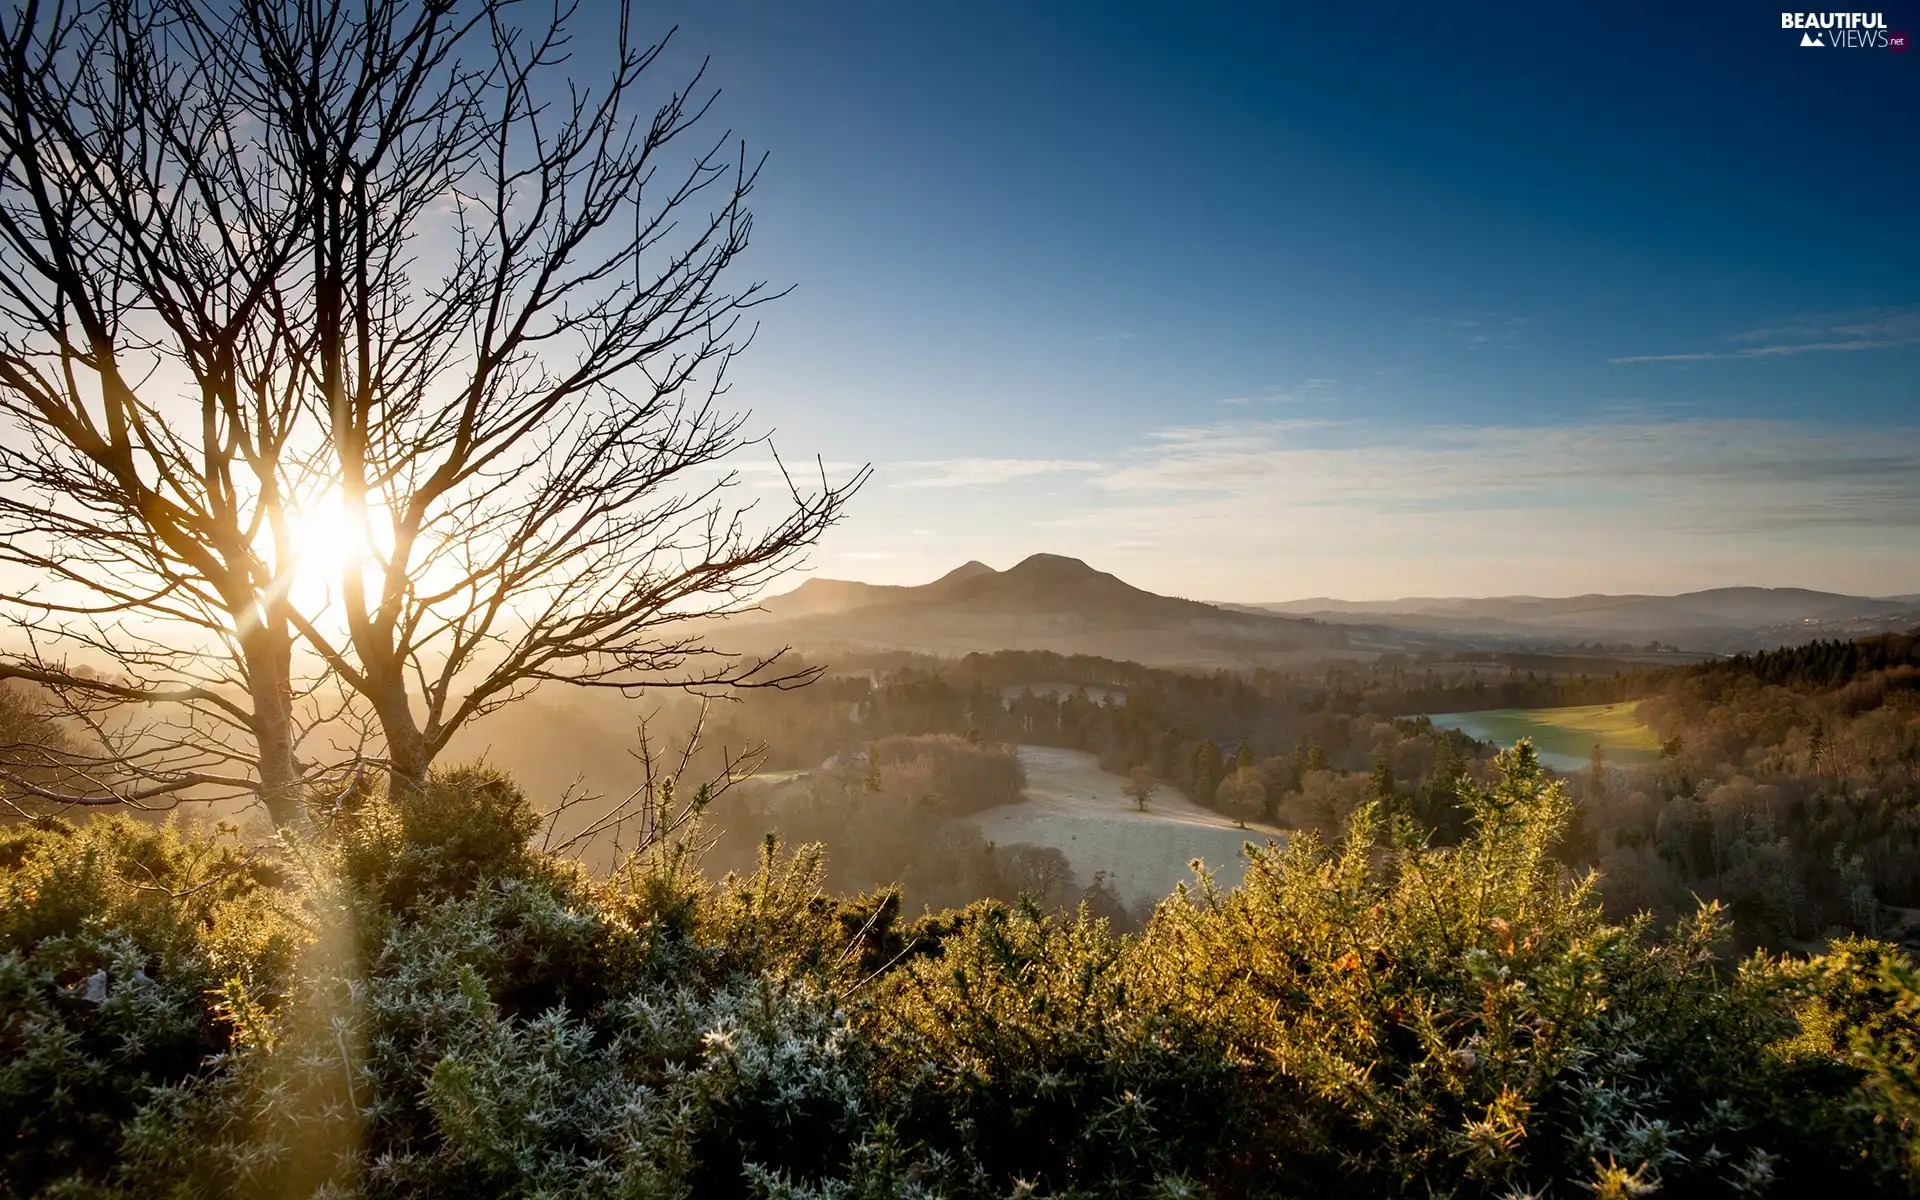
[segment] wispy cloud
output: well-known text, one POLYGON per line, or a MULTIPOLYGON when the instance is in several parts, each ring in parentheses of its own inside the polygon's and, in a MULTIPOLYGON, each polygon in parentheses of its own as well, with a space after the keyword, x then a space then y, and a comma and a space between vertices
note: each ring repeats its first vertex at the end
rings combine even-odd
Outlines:
POLYGON ((942 488, 987 487, 1040 476, 1098 471, 1104 464, 1087 460, 990 458, 956 458, 940 460, 902 462, 889 469, 888 474, 896 478, 891 486, 903 488, 942 488))
POLYGON ((1784 421, 1684 420, 1601 423, 1555 427, 1431 427, 1400 435, 1314 422, 1242 422, 1162 430, 1094 482, 1114 496, 1163 497, 1179 493, 1230 500, 1242 515, 1329 508, 1441 518, 1465 513, 1646 512, 1652 524, 1698 531, 1847 525, 1908 526, 1920 500, 1920 430, 1824 432, 1804 423, 1784 421), (1301 436, 1314 430, 1339 432, 1340 443, 1301 436))
POLYGON ((966 509, 973 524, 949 556, 1018 558, 1035 550, 1131 556, 1127 578, 1161 591, 1249 599, 1310 595, 1482 594, 1677 591, 1738 582, 1809 586, 1883 595, 1919 591, 1920 427, 1851 428, 1804 421, 1690 418, 1637 412, 1561 426, 1390 426, 1364 421, 1234 419, 1161 428, 1099 462, 1079 459, 955 459, 891 469, 918 473, 902 486, 972 488, 972 495, 894 493, 903 518, 951 529, 922 515, 966 509))
POLYGON ((1608 361, 1618 364, 1764 358, 1809 353, 1851 352, 1920 345, 1920 309, 1877 309, 1847 314, 1803 318, 1785 325, 1747 331, 1731 335, 1726 340, 1743 344, 1727 350, 1617 356, 1608 361))
POLYGON ((1331 390, 1339 381, 1329 377, 1315 377, 1293 385, 1273 385, 1254 393, 1219 398, 1216 403, 1235 406, 1263 404, 1315 404, 1331 402, 1334 398, 1331 390))

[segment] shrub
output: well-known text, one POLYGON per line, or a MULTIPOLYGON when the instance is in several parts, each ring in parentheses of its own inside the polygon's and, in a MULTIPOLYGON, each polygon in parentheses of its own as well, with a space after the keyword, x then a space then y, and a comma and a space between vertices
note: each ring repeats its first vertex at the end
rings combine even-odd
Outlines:
POLYGON ((960 1164, 958 1191, 964 1195, 1051 1194, 1143 1195, 1189 1188, 1215 1148, 1235 1099, 1235 1068, 1174 1002, 1138 991, 1139 966, 1127 944, 1092 917, 1050 918, 1037 908, 985 902, 971 909, 942 943, 940 955, 916 961, 894 977, 868 1013, 868 1025, 881 1045, 880 1085, 896 1106, 902 1132, 938 1152, 938 1160, 960 1164))
POLYGON ((0 833, 7 905, 0 913, 0 1116, 7 1124, 0 1194, 123 1196, 712 1196, 821 1200, 866 1197, 1136 1196, 1801 1194, 1818 1185, 1860 1194, 1909 1195, 1920 1172, 1920 973, 1891 946, 1850 941, 1815 959, 1725 959, 1721 914, 1708 908, 1663 940, 1645 918, 1614 924, 1553 854, 1569 805, 1524 746, 1502 757, 1494 783, 1460 788, 1473 828, 1456 846, 1434 847, 1363 805, 1335 843, 1307 834, 1253 853, 1243 886, 1222 892, 1204 875, 1161 904, 1139 936, 1119 935, 1085 905, 1074 915, 990 901, 902 923, 898 891, 828 896, 818 850, 763 848, 755 870, 709 885, 696 870, 696 840, 654 846, 604 881, 529 848, 533 815, 509 782, 478 771, 439 776, 417 795, 366 803, 317 844, 288 843, 277 860, 215 834, 108 820, 77 827, 49 821, 0 833))
POLYGON ((1095 922, 1052 923, 1030 911, 989 908, 947 940, 941 955, 902 971, 870 1018, 909 1130, 973 1170, 968 1195, 1002 1195, 1028 1181, 1046 1192, 1131 1196, 1198 1186, 1213 1194, 1623 1194, 1662 1186, 1685 1194, 1735 1194, 1837 1178, 1886 1185, 1885 1156, 1861 1153, 1851 1074, 1830 1054, 1797 1060, 1775 1049, 1793 1031, 1794 979, 1764 959, 1736 968, 1717 955, 1725 926, 1709 909, 1668 941, 1654 941, 1647 921, 1608 925, 1593 898, 1593 879, 1570 878, 1551 854, 1569 805, 1525 746, 1505 756, 1492 788, 1462 788, 1476 830, 1460 847, 1428 848, 1403 827, 1385 842, 1370 805, 1332 847, 1309 834, 1254 854, 1242 887, 1222 894, 1207 879, 1162 904, 1140 940, 1116 942, 1095 922))
POLYGON ((1250 1093, 1264 1098, 1258 1121, 1243 1133, 1234 1170, 1276 1179, 1283 1190, 1357 1186, 1369 1191, 1557 1192, 1602 1185, 1600 1167, 1613 1163, 1642 1184, 1735 1192, 1771 1177, 1787 1153, 1805 1150, 1773 1101, 1783 1066, 1761 1049, 1791 1029, 1776 977, 1756 966, 1734 973, 1714 955, 1722 927, 1710 911, 1662 944, 1651 941, 1646 922, 1608 925, 1592 896, 1593 879, 1568 879, 1550 852, 1569 810, 1561 785, 1547 785, 1525 744, 1500 759, 1500 778, 1490 789, 1463 788, 1476 829, 1458 848, 1427 848, 1405 831, 1383 852, 1371 805, 1357 813, 1343 842, 1329 849, 1309 834, 1255 854, 1242 887, 1224 895, 1207 886, 1164 904, 1143 939, 1140 958, 1160 994, 1183 997, 1190 1013, 1247 1058, 1250 1093))
POLYGON ((818 855, 768 856, 757 874, 710 889, 691 874, 685 845, 660 846, 602 885, 526 846, 534 825, 523 796, 497 778, 469 771, 437 779, 418 796, 367 806, 318 861, 304 888, 320 924, 270 1036, 219 1070, 156 1094, 137 1120, 116 1180, 128 1195, 180 1189, 205 1196, 358 1195, 748 1195, 755 1182, 798 1188, 854 1171, 867 1120, 863 1049, 835 992, 864 967, 861 938, 885 939, 898 901, 877 896, 850 937, 848 907, 820 894, 818 855))
POLYGON ((116 815, 76 825, 50 817, 0 830, 0 1129, 0 1194, 31 1195, 47 1190, 80 1191, 105 1179, 121 1154, 126 1125, 156 1090, 181 1085, 213 1069, 276 1004, 303 933, 287 899, 273 885, 279 873, 270 861, 237 845, 230 829, 202 831, 171 824, 156 829, 116 815))

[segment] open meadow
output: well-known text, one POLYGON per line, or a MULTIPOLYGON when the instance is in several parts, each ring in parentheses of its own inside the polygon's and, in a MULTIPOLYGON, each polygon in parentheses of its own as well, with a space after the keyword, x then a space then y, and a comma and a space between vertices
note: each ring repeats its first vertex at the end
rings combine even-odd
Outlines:
POLYGON ((991 841, 1001 845, 1027 843, 1056 848, 1066 855, 1080 883, 1091 883, 1098 872, 1105 872, 1125 905, 1136 911, 1170 894, 1178 883, 1192 878, 1189 863, 1197 857, 1215 872, 1222 886, 1238 885, 1245 871, 1244 843, 1285 839, 1281 830, 1253 823, 1242 829, 1223 814, 1198 806, 1168 787, 1159 790, 1143 813, 1122 793, 1123 778, 1101 769, 1093 753, 1024 744, 1017 749, 1027 774, 1026 802, 987 810, 967 818, 991 841))
POLYGON ((1616 765, 1634 765, 1656 761, 1662 746, 1653 731, 1638 720, 1632 703, 1532 709, 1501 709, 1432 715, 1431 719, 1437 727, 1458 730, 1472 737, 1508 748, 1521 738, 1531 738, 1543 764, 1561 771, 1581 770, 1588 765, 1593 747, 1599 745, 1608 761, 1616 765))

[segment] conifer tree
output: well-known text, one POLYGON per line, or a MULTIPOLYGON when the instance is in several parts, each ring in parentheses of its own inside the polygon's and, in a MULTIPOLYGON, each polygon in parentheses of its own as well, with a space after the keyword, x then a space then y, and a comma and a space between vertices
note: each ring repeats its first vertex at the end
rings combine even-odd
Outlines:
POLYGON ((1390 758, 1383 752, 1376 756, 1368 782, 1367 795, 1369 800, 1379 805, 1383 816, 1392 814, 1398 811, 1400 800, 1390 758))

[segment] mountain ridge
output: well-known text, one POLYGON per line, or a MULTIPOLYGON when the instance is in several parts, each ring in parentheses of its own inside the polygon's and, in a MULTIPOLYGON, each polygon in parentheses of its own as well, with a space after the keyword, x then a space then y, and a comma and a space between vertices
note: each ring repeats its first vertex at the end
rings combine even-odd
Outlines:
POLYGON ((762 602, 748 627, 802 646, 838 645, 949 654, 1002 649, 1044 649, 1187 667, 1282 665, 1308 657, 1406 650, 1662 644, 1715 655, 1902 629, 1920 624, 1920 599, 1853 596, 1807 588, 1721 587, 1669 595, 1588 593, 1573 596, 1413 597, 1379 601, 1348 601, 1322 597, 1265 604, 1212 603, 1152 593, 1070 556, 1041 552, 1000 571, 974 559, 925 584, 897 586, 818 577, 762 602))
POLYGON ((1358 621, 1386 623, 1396 628, 1459 636, 1495 636, 1529 639, 1635 641, 1653 638, 1692 649, 1731 652, 1831 636, 1842 637, 1901 628, 1920 621, 1920 605, 1908 597, 1865 597, 1805 588, 1741 586, 1706 589, 1672 595, 1588 593, 1574 596, 1414 597, 1377 601, 1346 601, 1325 597, 1236 607, 1343 623, 1358 621))
POLYGON ((841 644, 946 653, 1018 649, 1042 649, 1160 663, 1242 666, 1281 661, 1304 650, 1345 648, 1351 641, 1349 629, 1284 614, 1248 612, 1146 591, 1074 557, 1040 552, 1002 571, 973 560, 924 585, 876 585, 844 580, 811 579, 789 592, 763 600, 749 627, 800 645, 841 644))

